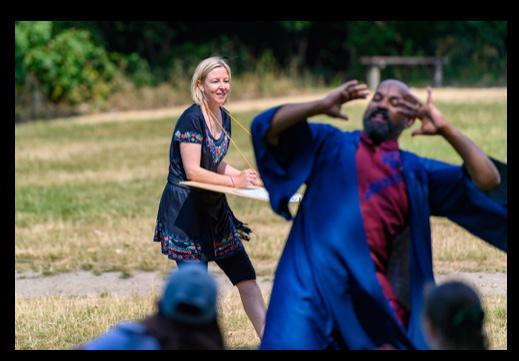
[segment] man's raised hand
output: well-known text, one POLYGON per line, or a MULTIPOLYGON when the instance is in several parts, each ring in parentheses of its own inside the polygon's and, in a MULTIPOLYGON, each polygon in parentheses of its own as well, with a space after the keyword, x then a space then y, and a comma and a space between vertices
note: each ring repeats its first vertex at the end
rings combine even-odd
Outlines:
POLYGON ((428 87, 427 90, 428 95, 426 103, 420 106, 417 117, 422 123, 420 128, 412 132, 412 136, 419 135, 436 135, 440 133, 442 129, 447 123, 442 113, 436 107, 432 102, 432 91, 430 87, 428 87))
POLYGON ((335 118, 340 118, 345 120, 349 119, 347 115, 341 112, 342 105, 350 101, 358 99, 365 99, 370 94, 369 90, 365 84, 359 84, 357 80, 351 80, 336 88, 325 97, 322 102, 323 109, 322 113, 335 118))

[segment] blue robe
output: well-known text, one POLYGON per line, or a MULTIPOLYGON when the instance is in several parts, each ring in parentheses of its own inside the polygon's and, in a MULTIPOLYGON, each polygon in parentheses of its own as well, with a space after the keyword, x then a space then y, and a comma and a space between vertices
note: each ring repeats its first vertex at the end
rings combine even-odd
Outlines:
POLYGON ((434 281, 431 246, 430 215, 447 217, 473 234, 505 251, 507 247, 507 210, 504 202, 497 202, 475 187, 464 167, 424 158, 406 151, 400 151, 404 177, 409 199, 410 214, 407 245, 403 254, 406 262, 397 262, 403 269, 404 286, 410 311, 409 326, 407 330, 402 327, 386 299, 377 280, 362 222, 355 163, 355 155, 360 139, 360 131, 346 132, 325 124, 301 122, 281 134, 279 146, 273 147, 266 144, 265 137, 278 106, 258 115, 251 125, 253 145, 258 169, 270 196, 270 204, 274 211, 288 220, 293 219, 287 204, 290 198, 304 182, 307 187, 276 270, 261 349, 372 349, 384 344, 390 344, 397 348, 427 349, 421 325, 424 285, 434 281))
POLYGON ((83 350, 161 350, 160 345, 158 340, 150 334, 142 323, 136 322, 124 321, 114 327, 104 334, 95 339, 89 341, 79 348, 83 350))

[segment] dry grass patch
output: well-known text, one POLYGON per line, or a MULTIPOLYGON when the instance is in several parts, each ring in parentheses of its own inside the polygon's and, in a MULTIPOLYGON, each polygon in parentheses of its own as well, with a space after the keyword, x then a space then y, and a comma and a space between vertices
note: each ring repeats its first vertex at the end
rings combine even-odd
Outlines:
MULTIPOLYGON (((70 349, 102 334, 121 321, 129 321, 142 319, 155 311, 156 302, 162 290, 155 290, 149 294, 144 296, 119 297, 109 294, 104 294, 98 297, 66 297, 62 296, 37 298, 37 299, 16 297, 15 320, 15 350, 53 350, 70 349)), ((234 288, 229 292, 219 295, 218 306, 219 321, 222 328, 223 335, 226 346, 231 349, 256 349, 259 345, 259 340, 255 333, 254 329, 244 311, 238 291, 234 288)), ((264 294, 267 302, 270 294, 264 294)))
MULTIPOLYGON (((506 101, 507 97, 507 88, 433 88, 432 93, 433 101, 464 103, 468 102, 469 103, 475 102, 479 103, 484 102, 492 102, 504 100, 506 101)), ((427 93, 425 88, 411 88, 411 90, 416 96, 425 101, 427 98, 427 93)))
MULTIPOLYGON (((138 320, 155 311, 155 302, 160 294, 160 290, 156 290, 145 296, 117 297, 110 294, 105 294, 99 297, 44 297, 36 299, 26 298, 16 298, 15 333, 15 350, 34 350, 38 349, 47 350, 70 349, 105 332, 119 322, 127 320, 138 320)), ((256 349, 259 345, 259 341, 250 322, 243 309, 239 294, 236 289, 219 296, 218 310, 220 323, 227 348, 232 349, 256 349)), ((486 330, 491 349, 507 349, 507 299, 505 295, 487 295, 482 297, 486 315, 486 330)), ((264 297, 267 303, 271 294, 264 289, 264 297)))
POLYGON ((35 225, 28 228, 15 226, 16 242, 15 250, 16 270, 20 272, 31 271, 49 274, 81 270, 88 270, 96 273, 100 272, 117 271, 130 273, 135 270, 152 271, 171 265, 171 261, 160 253, 160 244, 152 241, 153 237, 154 223, 148 219, 106 219, 104 223, 92 224, 88 223, 52 222, 35 225))
POLYGON ((488 244, 476 237, 472 235, 456 224, 446 219, 433 217, 431 222, 432 232, 432 247, 435 272, 439 273, 464 272, 507 272, 507 254, 488 244))
POLYGON ((485 329, 489 342, 489 348, 495 350, 506 350, 508 347, 507 310, 507 295, 483 295, 482 300, 486 316, 485 317, 485 329))
POLYGON ((238 291, 234 288, 233 291, 220 296, 219 309, 219 319, 220 323, 227 347, 233 349, 256 349, 259 345, 259 340, 251 323, 243 309, 242 303, 238 291))
POLYGON ((103 333, 117 323, 124 320, 130 320, 142 318, 154 309, 155 295, 151 294, 145 298, 136 296, 129 298, 118 297, 107 294, 100 297, 44 297, 36 299, 15 298, 15 350, 53 350, 70 349, 103 333))

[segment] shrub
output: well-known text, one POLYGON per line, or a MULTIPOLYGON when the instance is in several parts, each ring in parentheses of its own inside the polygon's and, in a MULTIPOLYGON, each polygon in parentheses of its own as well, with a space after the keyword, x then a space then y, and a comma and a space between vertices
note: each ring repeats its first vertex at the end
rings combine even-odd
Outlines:
POLYGON ((94 43, 89 32, 85 30, 67 29, 57 34, 52 32, 52 22, 18 22, 15 29, 16 43, 16 83, 18 88, 23 88, 27 77, 31 75, 36 79, 45 97, 53 103, 65 103, 74 105, 108 95, 111 89, 111 81, 114 75, 116 68, 104 48, 94 43))

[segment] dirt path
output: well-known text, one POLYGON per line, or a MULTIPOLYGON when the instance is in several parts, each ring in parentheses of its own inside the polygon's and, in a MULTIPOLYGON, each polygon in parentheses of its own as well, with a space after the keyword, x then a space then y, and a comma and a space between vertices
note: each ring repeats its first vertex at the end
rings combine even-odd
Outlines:
MULTIPOLYGON (((84 124, 88 124, 110 122, 122 122, 144 120, 163 119, 167 117, 178 117, 190 104, 185 105, 151 110, 121 111, 109 112, 87 115, 53 119, 52 122, 62 122, 84 124)), ((507 88, 437 88, 432 90, 435 101, 462 102, 474 102, 472 101, 485 102, 499 100, 507 97, 507 88)), ((228 108, 231 112, 256 111, 260 111, 276 105, 295 102, 301 102, 319 99, 327 94, 327 90, 313 93, 283 97, 263 98, 259 99, 236 101, 229 103, 228 108)), ((426 92, 424 88, 416 89, 412 88, 413 93, 423 100, 426 96, 426 92)), ((363 99, 356 102, 366 102, 363 99)))
MULTIPOLYGON (((112 272, 95 275, 90 272, 81 271, 50 276, 42 276, 34 274, 16 274, 15 279, 15 293, 17 297, 39 297, 60 295, 65 296, 98 296, 104 293, 121 296, 140 295, 148 294, 153 291, 159 292, 162 288, 164 280, 162 274, 151 272, 135 272, 128 278, 121 278, 120 273, 112 272)), ((436 281, 440 283, 448 279, 458 279, 463 280, 473 285, 483 294, 507 294, 507 273, 480 273, 461 273, 436 276, 436 281)), ((220 292, 225 293, 232 291, 233 286, 223 273, 215 268, 210 267, 210 271, 215 275, 218 281, 220 292)), ((258 278, 260 286, 265 293, 270 293, 272 282, 264 278, 258 278)))
MULTIPOLYGON (((124 122, 146 120, 154 120, 163 119, 167 117, 177 117, 191 104, 187 104, 179 106, 150 110, 118 111, 79 116, 60 118, 52 120, 54 122, 61 122, 83 124, 91 124, 111 122, 124 122)), ((233 112, 254 111, 258 111, 266 109, 275 105, 294 102, 303 102, 318 99, 327 93, 313 93, 311 94, 283 97, 256 99, 258 100, 247 100, 234 102, 228 106, 229 111, 233 112)))

